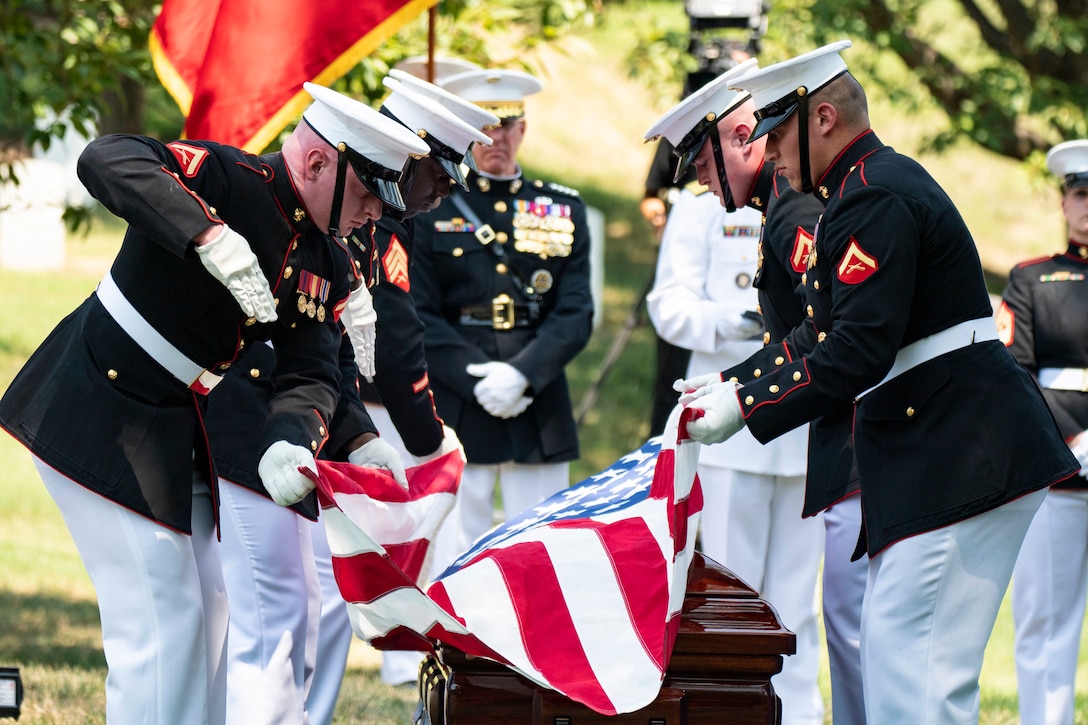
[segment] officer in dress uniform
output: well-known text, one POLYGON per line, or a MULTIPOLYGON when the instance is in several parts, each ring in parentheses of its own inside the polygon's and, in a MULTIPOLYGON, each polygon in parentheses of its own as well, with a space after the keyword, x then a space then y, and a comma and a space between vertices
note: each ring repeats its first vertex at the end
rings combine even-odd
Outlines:
MULTIPOLYGON (((719 371, 737 364, 760 349, 764 335, 754 286, 764 216, 751 198, 770 193, 770 175, 764 175, 763 143, 744 144, 754 125, 751 95, 728 88, 731 80, 757 65, 753 59, 722 74, 669 111, 646 134, 679 137, 679 145, 714 190, 749 202, 728 212, 713 193, 681 192, 672 209, 661 241, 654 287, 647 296, 647 307, 658 334, 667 341, 693 351, 687 376, 719 371), (707 177, 718 177, 714 142, 716 138, 724 173, 715 182, 707 177), (699 140, 684 139, 698 123, 706 131, 699 140)), ((772 683, 782 702, 782 725, 822 724, 824 709, 818 682, 820 645, 815 598, 815 588, 823 547, 823 528, 819 518, 801 519, 805 483, 806 425, 764 446, 744 431, 726 442, 708 447, 700 454, 699 473, 705 499, 700 524, 700 550, 738 575, 774 607, 797 639, 796 654, 786 659, 772 683)), ((802 206, 819 202, 799 197, 802 206)))
MULTIPOLYGON (((317 568, 331 569, 331 557, 322 527, 311 524, 318 510, 312 492, 288 510, 271 501, 257 474, 257 432, 272 393, 271 375, 277 356, 269 345, 255 345, 227 375, 218 395, 209 401, 207 428, 219 471, 224 507, 223 559, 227 596, 233 607, 228 640, 228 722, 253 723, 289 721, 331 723, 352 634, 343 600, 323 598, 317 568)), ((424 159, 412 160, 400 209, 391 204, 382 217, 410 215, 433 205, 448 192, 451 175, 460 178, 460 162, 472 142, 490 142, 481 132, 464 124, 438 104, 402 88, 390 78, 391 94, 380 111, 424 140, 430 152, 424 159)), ((331 423, 330 439, 323 452, 329 458, 388 469, 403 480, 405 467, 397 449, 375 435, 378 430, 362 408, 357 385, 359 371, 351 344, 341 344, 342 398, 331 423)), ((341 319, 349 332, 345 339, 362 344, 353 324, 359 321, 356 302, 374 282, 369 265, 374 251, 370 224, 345 241, 355 258, 355 286, 341 319)), ((319 129, 325 107, 320 97, 302 118, 319 129)), ((379 349, 401 342, 395 337, 383 337, 379 349)), ((310 314, 310 299, 297 301, 310 314)), ((373 348, 360 354, 374 358, 373 348)))
POLYGON ((1071 725, 1074 720, 1075 675, 1079 657, 1088 572, 1088 414, 1088 140, 1074 140, 1057 145, 1047 154, 1047 166, 1062 182, 1062 209, 1067 223, 1068 245, 1064 253, 1028 260, 1012 268, 997 316, 999 334, 1011 353, 1037 380, 1063 435, 1082 467, 1081 474, 1051 488, 1030 525, 1013 572, 1012 595, 1020 717, 1025 725, 1071 725))
POLYGON ((364 226, 380 215, 383 202, 400 198, 395 186, 410 155, 427 153, 426 143, 375 111, 330 106, 319 121, 298 124, 280 152, 260 157, 216 143, 189 140, 164 144, 142 136, 112 135, 93 141, 79 159, 79 178, 96 198, 129 224, 122 247, 96 292, 58 325, 28 361, 0 401, 0 424, 30 449, 45 484, 61 510, 98 594, 107 664, 107 721, 119 723, 224 723, 227 608, 216 536, 221 493, 202 422, 207 398, 243 350, 272 341, 280 353, 256 454, 261 481, 273 491, 301 486, 299 466, 310 467, 328 438, 328 424, 340 393, 337 353, 342 335, 336 320, 348 293, 351 266, 348 252, 328 231, 364 226))
POLYGON ((865 520, 857 554, 869 553, 869 572, 862 614, 861 650, 866 717, 871 723, 978 722, 978 679, 985 649, 1024 534, 1048 487, 1080 470, 1034 382, 998 340, 976 248, 960 215, 944 192, 918 164, 883 145, 870 128, 863 89, 849 73, 839 52, 851 44, 841 41, 743 76, 733 84, 752 93, 758 110, 753 139, 768 134, 766 155, 795 190, 812 193, 825 204, 809 256, 805 290, 816 343, 803 350, 783 341, 749 359, 765 367, 742 386, 732 381, 693 381, 681 402, 703 412, 686 427, 694 438, 706 443, 722 441, 746 426, 764 443, 812 419, 855 401, 854 446, 865 520))
POLYGON ((439 208, 416 219, 414 264, 410 275, 411 293, 425 328, 425 343, 431 383, 440 417, 459 435, 468 459, 457 502, 435 539, 435 571, 440 571, 493 524, 495 482, 502 485, 503 508, 509 515, 520 512, 569 485, 569 462, 580 454, 564 367, 585 347, 591 332, 593 306, 590 288, 589 235, 584 201, 570 188, 523 177, 516 155, 526 129, 524 97, 541 89, 539 81, 526 73, 487 69, 453 75, 442 87, 500 116, 501 124, 487 131, 494 145, 473 149, 478 171, 468 173, 469 194, 455 188, 439 208))

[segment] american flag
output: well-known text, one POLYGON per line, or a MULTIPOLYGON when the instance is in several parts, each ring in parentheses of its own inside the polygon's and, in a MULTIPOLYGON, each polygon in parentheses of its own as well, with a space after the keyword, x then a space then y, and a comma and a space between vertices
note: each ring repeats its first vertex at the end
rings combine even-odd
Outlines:
POLYGON ((702 498, 695 472, 699 446, 688 439, 672 445, 675 435, 651 440, 601 472, 529 509, 480 538, 423 592, 373 557, 352 561, 364 566, 343 576, 345 561, 366 534, 362 530, 346 531, 350 516, 327 518, 326 524, 341 592, 349 605, 356 634, 382 648, 430 648, 426 643, 443 642, 470 654, 497 660, 532 681, 607 715, 636 711, 653 701, 661 688, 679 623, 702 498))

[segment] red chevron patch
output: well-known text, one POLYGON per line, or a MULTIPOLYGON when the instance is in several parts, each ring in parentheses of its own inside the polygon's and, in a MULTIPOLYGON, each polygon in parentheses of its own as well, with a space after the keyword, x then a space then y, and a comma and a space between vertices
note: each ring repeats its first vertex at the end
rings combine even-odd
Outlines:
POLYGON ((803 227, 798 226, 793 248, 790 258, 790 262, 793 269, 796 273, 801 274, 806 272, 810 253, 812 248, 813 240, 813 236, 806 231, 803 227))
POLYGON ((860 246, 855 238, 851 237, 849 245, 838 267, 837 274, 839 280, 847 284, 857 284, 862 282, 878 269, 878 260, 864 251, 860 246))
POLYGON ((405 247, 394 233, 391 237, 389 248, 383 256, 382 261, 386 279, 407 293, 410 289, 410 282, 408 270, 408 256, 405 247))
POLYGON ((196 176, 201 165, 208 156, 208 151, 203 148, 179 142, 173 142, 166 145, 174 155, 181 167, 182 172, 186 177, 191 178, 196 176))

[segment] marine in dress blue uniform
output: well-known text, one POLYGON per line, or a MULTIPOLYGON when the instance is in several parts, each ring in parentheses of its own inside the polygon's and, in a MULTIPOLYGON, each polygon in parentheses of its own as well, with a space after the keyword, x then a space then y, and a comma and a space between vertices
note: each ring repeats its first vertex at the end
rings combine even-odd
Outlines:
POLYGON ((1075 140, 1056 145, 1047 155, 1047 166, 1062 182, 1062 208, 1068 231, 1067 247, 1060 253, 1025 261, 1012 268, 997 316, 999 333, 1013 356, 1035 377, 1063 436, 1082 465, 1082 473, 1052 487, 1033 520, 1018 557, 1011 584, 1020 716, 1022 722, 1055 725, 1074 722, 1076 671, 1079 657, 1088 573, 1088 459, 1088 327, 1088 140, 1075 140))
MULTIPOLYGON (((0 402, 0 424, 30 449, 46 484, 61 510, 97 590, 107 662, 107 720, 111 722, 221 723, 225 716, 225 653, 227 612, 216 537, 220 493, 203 423, 207 397, 245 349, 272 341, 282 353, 274 377, 276 390, 260 420, 259 450, 287 447, 316 454, 328 438, 328 423, 339 396, 337 314, 347 295, 351 260, 344 247, 296 213, 331 192, 333 176, 298 183, 303 164, 293 162, 287 148, 304 144, 308 131, 296 129, 282 153, 259 157, 210 142, 182 141, 165 144, 143 137, 113 134, 92 142, 79 160, 79 176, 93 196, 130 224, 113 266, 94 294, 55 328, 18 374, 0 402), (309 315, 297 302, 308 274, 328 282, 319 292, 324 314, 309 315)), ((345 214, 361 218, 380 212, 381 200, 358 180, 341 178, 345 214)), ((375 133, 385 152, 405 162, 419 140, 399 127, 387 126, 375 133)))
POLYGON ((755 137, 770 133, 766 153, 797 190, 813 192, 825 205, 809 257, 806 285, 807 312, 818 342, 805 354, 780 343, 775 365, 738 389, 736 383, 718 382, 681 399, 705 413, 687 426, 690 434, 705 441, 721 440, 745 425, 763 442, 855 400, 854 444, 865 522, 858 552, 869 554, 869 575, 862 618, 862 662, 868 722, 976 722, 978 715, 978 677, 986 644, 1026 528, 1048 487, 1079 470, 1033 381, 998 340, 976 248, 955 206, 921 166, 881 144, 869 126, 864 94, 839 54, 850 42, 843 41, 738 78, 735 85, 752 92, 759 110, 755 137))
MULTIPOLYGON (((681 193, 670 213, 662 240, 654 286, 647 297, 647 308, 660 337, 692 351, 689 377, 729 368, 759 350, 763 342, 763 327, 753 281, 760 273, 764 211, 773 197, 773 166, 764 162, 763 143, 745 144, 755 122, 750 94, 728 88, 731 80, 756 66, 753 59, 715 78, 661 117, 645 136, 665 136, 679 156, 677 175, 684 173, 685 160, 714 194, 681 193), (733 212, 722 207, 736 199, 733 212)), ((822 521, 800 518, 805 487, 806 427, 801 427, 764 446, 744 432, 723 443, 707 447, 700 455, 699 476, 703 484, 704 504, 700 525, 701 550, 751 584, 776 610, 797 637, 797 649, 771 681, 781 701, 781 723, 815 725, 824 721, 824 707, 818 683, 820 650, 815 589, 823 547, 822 521)), ((787 311, 801 306, 794 301, 787 311)))
MULTIPOLYGON (((461 445, 454 431, 439 418, 431 391, 423 343, 423 326, 410 295, 409 268, 412 262, 415 216, 438 205, 448 194, 452 183, 464 187, 465 181, 460 160, 470 169, 475 163, 469 150, 473 144, 489 145, 492 141, 481 133, 473 133, 461 127, 437 135, 458 154, 441 164, 433 163, 427 174, 433 177, 434 185, 413 184, 408 211, 387 213, 374 225, 372 262, 368 262, 364 248, 358 246, 357 267, 373 269, 375 277, 371 290, 375 321, 375 342, 371 369, 359 379, 360 393, 367 411, 385 438, 406 459, 420 463, 461 445)), ((332 662, 342 663, 339 670, 342 677, 352 630, 330 569, 319 560, 319 573, 325 593, 318 656, 324 664, 315 677, 314 691, 322 687, 322 680, 336 675, 332 662)), ((409 62, 392 69, 387 80, 435 102, 475 131, 500 122, 497 116, 426 81, 422 81, 401 68, 418 69, 418 63, 409 62)), ((416 681, 422 653, 415 651, 383 651, 380 679, 393 686, 416 681)), ((419 113, 402 107, 402 99, 394 92, 383 107, 409 124, 419 113)), ((478 67, 456 59, 435 59, 438 77, 478 67)), ((442 159, 442 149, 434 149, 435 159, 442 159)), ((314 548, 322 544, 323 537, 317 537, 314 548)))
MULTIPOLYGON (((322 525, 310 523, 317 518, 313 492, 287 510, 271 502, 258 474, 258 447, 252 433, 265 411, 272 392, 271 377, 278 356, 270 345, 254 346, 209 404, 208 427, 227 502, 223 558, 228 598, 237 605, 231 619, 228 658, 228 721, 262 722, 301 721, 305 715, 311 723, 331 723, 352 635, 346 609, 333 580, 329 597, 324 596, 320 572, 331 574, 331 560, 322 525)), ((413 215, 448 192, 450 175, 460 175, 459 164, 469 144, 489 140, 438 105, 399 86, 396 80, 386 79, 392 91, 380 112, 424 140, 430 153, 424 158, 412 159, 402 193, 404 209, 388 205, 381 217, 413 215)), ((342 393, 330 426, 330 439, 322 455, 330 459, 389 468, 402 477, 404 465, 396 448, 375 437, 379 430, 363 408, 358 391, 359 365, 353 347, 353 333, 341 339, 339 363, 342 393)), ((377 284, 373 223, 341 240, 355 262, 349 269, 352 299, 377 284)), ((349 328, 354 322, 350 299, 340 321, 349 328)), ((379 350, 399 343, 395 335, 383 337, 379 350)), ((319 280, 300 281, 300 289, 320 288, 319 280)), ((299 296, 299 309, 320 314, 299 296)), ((442 443, 441 426, 434 449, 442 443)), ((373 350, 365 354, 373 361, 373 350)))
POLYGON ((487 70, 454 75, 442 87, 500 116, 501 125, 486 132, 496 141, 489 149, 476 149, 476 161, 481 171, 468 173, 469 194, 455 188, 439 208, 417 218, 410 290, 425 328, 425 344, 431 384, 440 417, 459 435, 468 459, 459 496, 436 541, 435 564, 438 572, 493 524, 493 493, 500 470, 506 514, 517 513, 569 485, 568 463, 579 455, 577 433, 564 368, 590 339, 593 306, 590 288, 589 234, 584 203, 575 190, 522 176, 515 154, 525 128, 524 97, 540 88, 539 80, 520 72, 487 70))

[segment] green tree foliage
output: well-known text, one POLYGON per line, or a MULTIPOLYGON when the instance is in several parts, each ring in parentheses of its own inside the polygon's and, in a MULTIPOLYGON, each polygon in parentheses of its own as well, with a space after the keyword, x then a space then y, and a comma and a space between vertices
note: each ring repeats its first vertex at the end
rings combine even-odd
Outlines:
MULTIPOLYGON (((1088 105, 1088 0, 775 0, 769 10, 769 25, 763 56, 766 64, 842 38, 852 39, 855 47, 848 51, 851 69, 871 87, 875 83, 905 114, 932 105, 944 111, 948 124, 934 130, 926 142, 938 152, 963 138, 1008 158, 1038 162, 1041 153, 1062 140, 1088 137, 1088 119, 1083 111, 1088 105)), ((663 43, 660 31, 640 42, 641 53, 663 43)), ((640 71, 653 66, 641 61, 640 71)))
MULTIPOLYGON (((149 33, 162 4, 151 0, 5 0, 0 3, 0 109, 0 180, 18 180, 18 160, 27 157, 36 145, 46 149, 71 127, 86 137, 118 130, 176 138, 184 121, 156 77, 148 49, 149 33)), ((454 55, 488 65, 525 66, 524 53, 542 42, 560 46, 573 30, 593 22, 592 6, 585 0, 443 0, 436 5, 433 32, 437 54, 454 55)), ((400 58, 427 53, 430 14, 424 13, 336 83, 338 89, 375 102, 384 95, 381 79, 400 58)), ((65 213, 74 229, 86 222, 86 210, 71 209, 65 213)))

